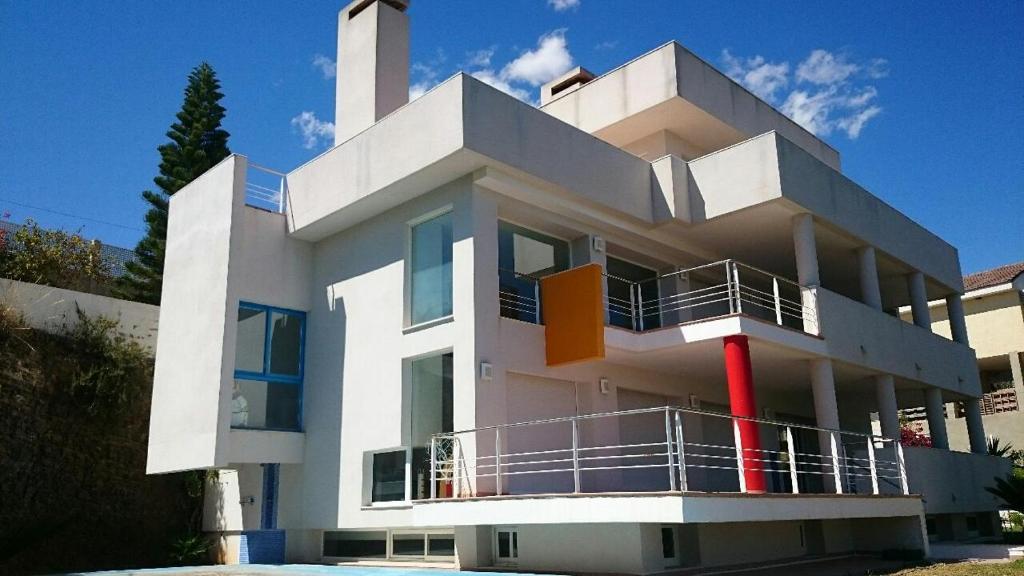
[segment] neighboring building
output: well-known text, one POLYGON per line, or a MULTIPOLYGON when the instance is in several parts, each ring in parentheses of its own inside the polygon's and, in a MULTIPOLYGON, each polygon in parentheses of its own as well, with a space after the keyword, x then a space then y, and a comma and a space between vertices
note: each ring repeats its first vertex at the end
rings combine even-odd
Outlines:
MULTIPOLYGON (((1003 445, 1008 443, 1019 449, 1024 447, 1024 416, 1021 404, 1024 400, 1024 379, 1021 355, 1024 351, 1024 261, 999 267, 964 277, 963 307, 971 346, 976 350, 981 387, 983 393, 981 407, 985 431, 989 437, 998 438, 1003 445)), ((959 403, 953 403, 946 406, 946 414, 950 445, 955 449, 967 449, 969 441, 963 427, 955 423, 965 417, 965 408, 959 403)), ((932 328, 939 334, 948 335, 950 330, 947 310, 944 301, 929 302, 932 316, 932 328)), ((901 310, 905 317, 909 310, 901 310)))
POLYGON ((998 531, 994 499, 980 488, 1005 469, 1004 460, 986 456, 978 374, 963 326, 961 270, 955 249, 842 175, 837 152, 676 43, 668 43, 597 78, 580 68, 543 87, 539 110, 462 73, 408 103, 408 21, 403 0, 358 0, 339 13, 336 146, 271 184, 254 184, 268 173, 233 154, 171 198, 150 436, 149 473, 219 468, 207 497, 205 529, 219 534, 225 561, 416 560, 460 567, 513 566, 523 570, 648 573, 678 566, 713 566, 857 551, 928 550, 925 515, 949 537, 998 531), (898 447, 898 408, 925 403, 935 430, 944 429, 943 403, 963 401, 973 453, 951 452, 938 432, 935 449, 898 447), (928 299, 946 299, 953 312, 953 340, 930 331, 928 299), (871 437, 871 413, 878 413, 884 437, 871 437), (896 310, 913 305, 913 323, 900 320, 896 310))

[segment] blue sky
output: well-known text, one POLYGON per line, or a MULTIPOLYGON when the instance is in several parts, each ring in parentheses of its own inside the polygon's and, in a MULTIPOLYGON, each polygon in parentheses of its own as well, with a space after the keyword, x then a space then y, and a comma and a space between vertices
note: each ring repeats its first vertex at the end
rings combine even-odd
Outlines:
MULTIPOLYGON (((677 0, 413 0, 410 8, 413 82, 421 90, 463 68, 527 100, 537 98, 537 84, 570 65, 582 65, 600 74, 673 38, 752 88, 814 130, 841 152, 845 174, 959 248, 965 273, 1024 259, 1024 5, 1016 0, 976 3, 812 2, 685 2, 677 0)), ((334 81, 329 76, 335 52, 336 15, 344 0, 295 3, 176 1, 37 2, 0 0, 0 210, 19 222, 31 216, 46 226, 77 230, 108 243, 132 247, 143 231, 141 190, 151 188, 158 162, 157 148, 180 105, 185 78, 192 67, 206 59, 216 68, 223 85, 231 148, 260 164, 290 170, 326 148, 333 118, 334 81)))

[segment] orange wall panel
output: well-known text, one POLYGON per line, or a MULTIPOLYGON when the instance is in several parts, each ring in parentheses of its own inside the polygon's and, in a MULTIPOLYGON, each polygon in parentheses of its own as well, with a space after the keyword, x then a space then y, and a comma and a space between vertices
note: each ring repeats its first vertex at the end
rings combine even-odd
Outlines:
POLYGON ((543 318, 545 326, 546 362, 548 367, 589 360, 605 358, 602 268, 597 264, 589 264, 546 277, 541 280, 541 295, 543 318))

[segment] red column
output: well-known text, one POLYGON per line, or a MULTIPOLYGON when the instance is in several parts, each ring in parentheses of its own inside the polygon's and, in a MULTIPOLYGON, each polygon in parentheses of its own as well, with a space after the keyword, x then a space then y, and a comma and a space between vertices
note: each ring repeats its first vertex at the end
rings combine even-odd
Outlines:
MULTIPOLYGON (((724 337, 724 353, 731 412, 733 416, 757 417, 748 339, 745 335, 724 337)), ((766 491, 764 463, 757 461, 764 458, 761 448, 758 425, 754 422, 746 420, 735 420, 739 428, 744 466, 744 475, 747 492, 762 493, 766 491)))

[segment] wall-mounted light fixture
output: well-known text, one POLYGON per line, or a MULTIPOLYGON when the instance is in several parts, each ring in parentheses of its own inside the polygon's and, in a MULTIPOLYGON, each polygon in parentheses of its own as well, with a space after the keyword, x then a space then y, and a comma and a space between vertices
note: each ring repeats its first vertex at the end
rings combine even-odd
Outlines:
POLYGON ((599 236, 592 236, 592 249, 596 252, 605 252, 606 248, 606 244, 604 239, 599 236))
POLYGON ((603 377, 599 379, 599 389, 602 394, 608 394, 610 390, 609 380, 603 377))
POLYGON ((487 362, 482 362, 480 365, 480 379, 484 381, 491 381, 493 378, 493 365, 487 362))

